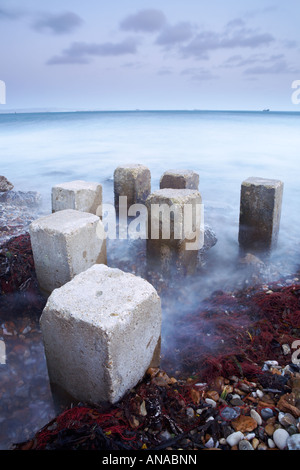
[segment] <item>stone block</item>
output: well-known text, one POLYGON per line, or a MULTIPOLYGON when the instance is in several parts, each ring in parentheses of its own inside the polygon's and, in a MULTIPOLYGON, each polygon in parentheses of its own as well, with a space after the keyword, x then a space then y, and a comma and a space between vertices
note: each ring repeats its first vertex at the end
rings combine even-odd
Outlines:
POLYGON ((201 194, 197 190, 181 189, 172 189, 168 188, 158 190, 152 193, 147 199, 146 204, 148 211, 148 228, 147 253, 150 264, 156 264, 158 262, 163 272, 168 272, 173 266, 177 265, 177 268, 188 268, 188 272, 193 272, 197 262, 198 252, 203 246, 204 239, 203 210, 201 194))
POLYGON ((269 250, 275 247, 277 243, 280 225, 283 190, 283 183, 279 180, 268 179, 255 177, 250 177, 242 183, 241 187, 240 206, 239 231, 239 243, 242 248, 247 250, 252 249, 258 251, 269 250))
POLYGON ((110 268, 104 265, 94 265, 60 288, 52 292, 43 311, 40 321, 50 382, 58 387, 76 400, 91 403, 109 402, 114 404, 143 378, 149 365, 158 366, 161 329, 161 304, 159 296, 152 285, 141 278, 114 268, 110 268))
POLYGON ((160 180, 160 189, 168 188, 179 189, 191 189, 198 190, 199 186, 199 174, 191 170, 167 170, 162 176, 160 180))
POLYGON ((144 204, 151 191, 151 175, 150 171, 146 166, 139 164, 128 164, 126 165, 118 166, 114 172, 114 190, 115 206, 116 210, 119 210, 119 197, 123 196, 127 197, 127 208, 134 204, 144 204))
POLYGON ((99 217, 95 215, 75 210, 69 209, 56 212, 47 216, 42 217, 32 222, 29 228, 36 273, 40 287, 47 295, 57 288, 69 281, 77 274, 87 269, 95 263, 106 263, 106 240, 101 238, 101 234, 103 230, 103 225, 99 217))
POLYGON ((102 194, 102 185, 95 182, 89 182, 78 180, 62 183, 55 185, 52 189, 52 212, 56 212, 62 210, 71 209, 94 214, 101 216, 102 194))

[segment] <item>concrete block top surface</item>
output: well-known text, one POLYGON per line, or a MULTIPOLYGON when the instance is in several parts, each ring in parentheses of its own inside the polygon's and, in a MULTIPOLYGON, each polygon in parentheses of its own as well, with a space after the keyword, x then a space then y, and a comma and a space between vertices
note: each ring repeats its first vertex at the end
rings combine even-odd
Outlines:
POLYGON ((44 216, 32 222, 30 226, 30 230, 33 231, 43 230, 47 232, 60 233, 66 234, 71 233, 75 230, 85 227, 89 223, 94 223, 100 221, 99 217, 95 215, 71 209, 67 209, 65 210, 59 211, 46 216, 44 216))
POLYGON ((73 191, 77 191, 82 189, 86 190, 90 190, 95 191, 100 185, 101 187, 100 183, 96 182, 90 182, 82 180, 75 180, 73 181, 56 184, 53 188, 54 189, 61 189, 73 191))
POLYGON ((244 186, 263 186, 266 188, 278 188, 282 186, 283 186, 283 182, 279 180, 275 179, 270 179, 258 177, 249 177, 241 184, 244 186))
POLYGON ((118 172, 124 172, 128 171, 129 172, 138 174, 139 173, 142 171, 149 171, 149 170, 146 166, 141 164, 136 164, 132 163, 130 164, 126 164, 120 165, 115 169, 115 173, 118 172))
POLYGON ((167 203, 178 204, 182 205, 187 203, 191 203, 193 200, 198 203, 201 203, 202 198, 200 192, 196 190, 190 189, 179 189, 166 188, 160 189, 155 191, 147 197, 147 204, 167 203))
POLYGON ((79 274, 61 288, 54 290, 48 300, 48 303, 55 309, 57 313, 65 318, 71 318, 75 321, 84 321, 98 327, 106 332, 113 331, 116 325, 125 325, 132 320, 130 314, 135 308, 150 298, 155 302, 160 302, 159 297, 154 287, 148 282, 141 278, 129 273, 126 273, 116 268, 110 268, 103 264, 99 264, 91 267, 85 271, 79 274))

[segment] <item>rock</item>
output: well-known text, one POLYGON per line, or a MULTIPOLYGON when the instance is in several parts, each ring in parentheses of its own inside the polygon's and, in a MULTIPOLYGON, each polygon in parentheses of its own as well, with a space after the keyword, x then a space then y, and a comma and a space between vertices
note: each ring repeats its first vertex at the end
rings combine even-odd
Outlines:
POLYGON ((269 423, 271 424, 267 424, 265 428, 265 431, 267 435, 271 437, 274 433, 275 432, 275 428, 273 424, 269 423))
POLYGON ((251 443, 254 450, 256 450, 259 444, 259 440, 256 438, 254 438, 251 443))
POLYGON ((160 189, 168 188, 179 189, 193 189, 198 190, 199 182, 199 174, 193 171, 189 170, 168 170, 161 176, 160 183, 160 189))
POLYGON ((240 206, 239 235, 238 237, 240 246, 247 250, 252 249, 256 250, 269 249, 273 248, 277 242, 279 231, 282 201, 283 187, 283 183, 278 180, 273 180, 262 178, 251 177, 242 183, 241 187, 240 206))
POLYGON ((253 446, 251 444, 248 440, 244 439, 240 440, 238 446, 240 451, 241 450, 254 450, 253 446))
POLYGON ((102 222, 98 216, 80 211, 70 209, 68 210, 62 210, 40 218, 31 223, 29 228, 36 272, 40 287, 47 296, 55 289, 62 286, 73 278, 77 274, 87 269, 96 263, 106 263, 106 242, 105 238, 101 238, 101 228, 104 231, 102 222))
POLYGON ((4 192, 12 190, 14 187, 14 185, 8 181, 6 177, 2 176, 0 176, 0 192, 4 192))
POLYGON ((125 164, 127 165, 118 166, 114 172, 114 191, 115 205, 117 212, 121 208, 128 210, 128 208, 134 204, 144 204, 151 191, 151 174, 149 169, 143 165, 139 164, 125 164), (121 200, 120 197, 127 197, 126 202, 121 200))
POLYGON ((0 203, 10 204, 15 206, 28 207, 32 208, 37 207, 41 204, 41 200, 42 200, 41 196, 38 192, 34 191, 29 191, 25 192, 21 191, 9 191, 4 193, 0 194, 0 203))
POLYGON ((262 423, 262 419, 258 412, 256 410, 252 409, 250 413, 251 417, 256 421, 258 425, 261 425, 262 423))
POLYGON ((288 450, 300 450, 300 435, 299 433, 288 437, 286 443, 288 450))
POLYGON ((102 185, 96 182, 90 182, 79 180, 57 184, 53 187, 51 195, 52 201, 52 212, 68 209, 72 209, 94 214, 95 215, 102 216, 102 185))
POLYGON ((280 429, 276 429, 273 435, 273 440, 277 447, 281 450, 282 450, 286 447, 287 443, 287 439, 289 438, 289 435, 287 431, 281 428, 280 429))
POLYGON ((231 433, 226 439, 227 443, 232 447, 238 445, 239 442, 243 439, 244 439, 244 435, 242 432, 238 431, 237 432, 231 433))
POLYGON ((297 421, 296 420, 292 414, 280 412, 278 416, 278 421, 279 419, 280 424, 286 428, 292 425, 295 425, 297 421))
POLYGON ((214 408, 216 407, 216 401, 212 399, 208 398, 207 399, 206 397, 205 402, 210 405, 214 408))
POLYGON ((206 394, 207 398, 209 398, 215 401, 215 402, 219 400, 219 396, 218 392, 212 390, 208 390, 206 394))
POLYGON ((257 450, 268 450, 268 448, 266 444, 262 442, 263 443, 261 443, 257 446, 257 450))
POLYGON ((262 408, 260 414, 261 412, 261 415, 264 421, 266 421, 271 417, 273 417, 273 413, 274 414, 272 409, 267 407, 266 408, 262 408))
POLYGON ((115 403, 142 379, 149 367, 157 367, 159 360, 161 325, 161 301, 154 287, 144 279, 114 268, 109 268, 103 264, 95 264, 58 289, 54 290, 48 299, 40 319, 50 382, 58 386, 78 401, 93 403, 107 402, 115 403))
POLYGON ((271 438, 268 438, 268 442, 267 440, 269 448, 275 448, 276 446, 274 442, 271 438))
POLYGON ((258 425, 257 421, 250 416, 240 415, 240 416, 231 422, 232 427, 237 431, 244 432, 249 432, 255 429, 258 425))

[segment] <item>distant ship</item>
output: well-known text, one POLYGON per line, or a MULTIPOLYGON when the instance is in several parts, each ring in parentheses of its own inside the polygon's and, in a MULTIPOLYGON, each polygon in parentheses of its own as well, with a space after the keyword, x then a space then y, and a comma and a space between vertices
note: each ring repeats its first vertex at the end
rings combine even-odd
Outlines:
POLYGON ((271 110, 269 109, 263 109, 263 112, 269 112, 271 110))

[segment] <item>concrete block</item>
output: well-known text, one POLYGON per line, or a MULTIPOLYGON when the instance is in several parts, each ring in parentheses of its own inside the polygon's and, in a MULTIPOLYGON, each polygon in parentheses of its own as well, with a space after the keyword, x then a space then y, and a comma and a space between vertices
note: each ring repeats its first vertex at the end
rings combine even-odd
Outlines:
POLYGON ((78 180, 75 181, 62 183, 55 185, 52 189, 52 212, 68 209, 72 209, 101 216, 102 214, 101 210, 102 200, 102 185, 95 182, 89 182, 78 180))
POLYGON ((167 170, 162 176, 160 180, 160 189, 168 188, 179 189, 191 189, 198 190, 199 186, 199 174, 193 171, 189 170, 167 170))
POLYGON ((144 204, 151 191, 151 175, 150 171, 146 166, 139 164, 126 164, 128 165, 118 166, 114 172, 114 188, 115 206, 116 210, 119 210, 119 196, 127 196, 127 208, 134 204, 144 204))
POLYGON ((29 228, 36 273, 40 287, 47 295, 57 288, 69 281, 77 274, 85 270, 96 263, 106 263, 106 239, 101 239, 99 235, 103 229, 103 225, 99 217, 95 215, 75 210, 70 209, 56 212, 47 216, 38 219, 31 223, 29 228))
POLYGON ((148 230, 147 253, 150 264, 159 264, 163 272, 168 272, 175 265, 179 268, 188 269, 188 272, 193 272, 197 263, 198 252, 203 246, 204 241, 203 210, 201 194, 197 190, 181 189, 172 189, 168 188, 155 191, 147 198, 146 204, 148 211, 148 230))
POLYGON ((239 230, 239 243, 242 248, 247 249, 253 249, 259 251, 271 249, 275 247, 278 239, 280 224, 283 190, 284 184, 279 180, 268 179, 255 177, 250 177, 242 183, 241 188, 240 207, 239 230))
MULTIPOLYGON (((94 265, 51 294, 44 309, 40 320, 50 381, 78 401, 94 403, 106 402, 115 403, 130 389, 136 385, 144 376, 149 365, 153 365, 153 355, 158 354, 161 330, 161 304, 159 296, 151 284, 139 277, 104 265, 94 265)), ((156 356, 156 367, 159 362, 156 356)))

